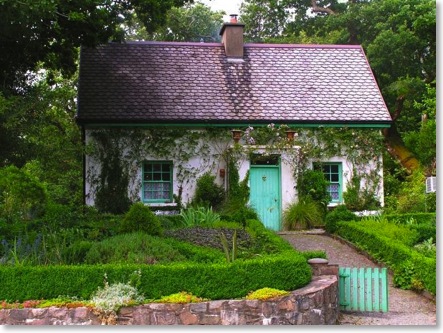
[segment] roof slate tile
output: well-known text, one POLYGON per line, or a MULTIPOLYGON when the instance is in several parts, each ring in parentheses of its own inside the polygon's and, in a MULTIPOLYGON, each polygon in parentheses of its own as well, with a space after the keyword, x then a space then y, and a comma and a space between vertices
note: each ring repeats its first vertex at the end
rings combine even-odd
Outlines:
POLYGON ((78 121, 83 124, 113 121, 130 123, 135 122, 181 122, 186 121, 216 123, 220 121, 249 123, 260 122, 295 123, 299 122, 390 123, 391 118, 373 76, 362 48, 358 46, 285 45, 281 46, 245 44, 244 63, 228 63, 222 44, 133 42, 124 44, 112 43, 92 49, 82 47, 80 66, 78 121))

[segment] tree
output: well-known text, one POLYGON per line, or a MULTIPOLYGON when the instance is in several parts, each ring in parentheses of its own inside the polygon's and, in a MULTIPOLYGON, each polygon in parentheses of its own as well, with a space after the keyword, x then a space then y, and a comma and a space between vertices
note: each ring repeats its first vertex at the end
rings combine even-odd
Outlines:
POLYGON ((153 40, 188 42, 220 42, 221 39, 219 33, 221 27, 223 22, 223 17, 226 13, 223 11, 212 12, 210 7, 198 2, 194 4, 189 4, 182 7, 174 7, 169 10, 166 16, 166 23, 154 32, 151 36, 153 40))
POLYGON ((25 169, 47 185, 51 198, 55 201, 61 203, 79 203, 80 196, 75 194, 81 189, 82 153, 81 133, 75 122, 76 104, 76 76, 69 79, 64 78, 58 71, 40 69, 34 79, 32 85, 28 86, 26 96, 13 96, 0 102, 0 118, 3 118, 2 126, 9 137, 1 140, 0 149, 0 166, 6 166, 12 164, 25 169), (48 83, 48 76, 51 76, 51 84, 48 83), (13 143, 13 148, 9 145, 13 143))
POLYGON ((43 62, 45 68, 58 69, 67 74, 74 74, 76 67, 79 45, 93 46, 113 40, 124 40, 124 32, 120 26, 124 20, 136 14, 150 33, 165 22, 165 13, 173 6, 180 6, 191 0, 129 0, 125 1, 105 0, 24 0, 17 1, 7 0, 0 0, 0 90, 6 98, 11 93, 23 93, 23 89, 27 84, 27 76, 29 72, 35 70, 37 64, 43 62))
POLYGON ((316 19, 324 17, 329 14, 333 15, 343 10, 344 5, 335 0, 322 0, 318 1, 314 0, 245 0, 240 7, 240 18, 242 22, 246 24, 245 29, 245 33, 247 40, 255 42, 297 42, 293 39, 300 32, 303 36, 306 30, 311 29, 310 25, 320 22, 316 19))

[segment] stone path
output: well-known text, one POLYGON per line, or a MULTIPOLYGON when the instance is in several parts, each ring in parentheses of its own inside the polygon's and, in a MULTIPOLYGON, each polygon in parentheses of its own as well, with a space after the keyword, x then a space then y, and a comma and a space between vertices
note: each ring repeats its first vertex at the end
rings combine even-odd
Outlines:
MULTIPOLYGON (((409 290, 402 290, 393 286, 392 277, 392 273, 389 276, 389 312, 385 313, 365 312, 342 312, 340 316, 340 325, 437 325, 436 310, 436 305, 435 301, 409 290)), ((302 251, 311 250, 324 250, 330 263, 339 265, 343 267, 382 267, 369 259, 350 246, 325 234, 322 230, 315 230, 310 233, 302 232, 287 232, 279 234, 298 250, 302 251)))

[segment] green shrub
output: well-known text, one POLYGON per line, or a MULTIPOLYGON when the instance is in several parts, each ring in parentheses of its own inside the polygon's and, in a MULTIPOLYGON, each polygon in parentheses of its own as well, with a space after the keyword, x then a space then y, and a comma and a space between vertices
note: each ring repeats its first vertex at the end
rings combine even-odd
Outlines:
POLYGON ((45 211, 47 203, 47 194, 45 188, 42 183, 23 170, 11 165, 0 169, 0 218, 5 218, 7 222, 11 222, 16 219, 21 220, 30 220, 43 215, 45 211))
POLYGON ((239 222, 242 226, 246 226, 246 221, 252 219, 259 220, 257 212, 251 207, 245 204, 240 200, 233 199, 229 198, 222 207, 220 211, 220 215, 222 220, 239 222))
POLYGON ((434 258, 436 258, 436 245, 434 240, 432 237, 420 243, 415 245, 414 248, 417 251, 427 257, 434 258))
POLYGON ((290 204, 283 212, 283 223, 285 230, 289 230, 310 229, 315 225, 320 225, 323 221, 323 214, 320 207, 318 203, 314 201, 311 197, 300 197, 298 202, 294 202, 290 204))
POLYGON ((167 264, 175 262, 193 261, 206 262, 218 262, 222 260, 223 256, 222 252, 212 248, 205 248, 170 238, 161 238, 154 236, 148 235, 142 232, 136 232, 128 234, 118 235, 93 244, 85 257, 85 262, 90 264, 127 263, 150 264, 167 264))
POLYGON ((375 189, 370 187, 367 183, 364 187, 361 186, 362 176, 357 174, 359 173, 354 168, 351 179, 347 186, 346 190, 343 194, 343 198, 346 206, 349 210, 353 211, 374 210, 378 209, 380 206, 380 202, 379 202, 375 193, 375 189))
POLYGON ((428 193, 425 198, 425 211, 428 212, 436 212, 436 208, 437 204, 436 199, 436 192, 432 192, 434 193, 428 193))
POLYGON ((361 227, 379 234, 396 241, 400 242, 409 247, 411 247, 416 244, 419 236, 418 232, 409 228, 406 226, 390 222, 382 216, 375 217, 363 217, 359 223, 361 227))
POLYGON ((139 232, 118 235, 93 244, 85 257, 85 262, 88 264, 125 263, 153 264, 154 263, 168 263, 176 261, 184 261, 187 259, 176 249, 162 239, 139 231, 139 232))
POLYGON ((192 205, 211 207, 216 210, 220 207, 223 202, 225 198, 225 192, 223 186, 216 184, 214 176, 207 172, 198 178, 196 185, 196 190, 192 205))
POLYGON ((184 223, 183 217, 180 215, 158 215, 159 220, 163 230, 168 229, 174 229, 178 228, 183 227, 184 223))
POLYGON ((355 214, 351 211, 348 209, 346 205, 339 205, 334 208, 333 209, 332 211, 328 212, 325 218, 325 229, 328 233, 333 234, 336 230, 336 223, 340 221, 352 221, 357 219, 355 214))
POLYGON ((328 187, 329 183, 321 170, 313 170, 307 169, 300 174, 297 180, 297 187, 299 198, 304 197, 310 197, 314 201, 320 204, 323 213, 325 213, 327 206, 331 200, 331 197, 328 191, 328 187))
POLYGON ((396 266, 395 273, 393 279, 394 286, 399 288, 401 289, 408 290, 412 289, 413 280, 416 274, 415 268, 413 264, 408 260, 405 261, 400 263, 396 266))
POLYGON ((436 239, 436 227, 435 225, 423 224, 413 224, 411 225, 407 225, 408 228, 417 232, 418 236, 415 244, 421 243, 426 241, 431 238, 436 239))
POLYGON ((54 203, 48 203, 44 216, 41 217, 41 221, 38 221, 42 224, 47 228, 51 229, 68 228, 78 226, 79 222, 82 217, 78 209, 67 205, 58 204, 54 203))
POLYGON ((289 242, 281 237, 274 231, 266 228, 263 223, 258 220, 251 219, 246 221, 246 228, 247 232, 251 235, 252 239, 252 243, 251 250, 254 254, 272 254, 281 253, 293 249, 289 242))
POLYGON ((434 213, 406 213, 404 214, 385 214, 383 215, 388 221, 403 224, 431 224, 436 225, 436 214, 434 213))
POLYGON ((401 189, 397 197, 398 199, 397 211, 401 213, 415 213, 426 212, 426 198, 425 187, 426 189, 424 172, 421 170, 415 170, 411 175, 407 176, 406 181, 402 182, 401 189))
POLYGON ((129 210, 124 216, 120 229, 120 233, 128 233, 137 231, 141 231, 145 232, 150 235, 163 235, 163 230, 161 226, 160 221, 157 216, 153 213, 149 207, 140 202, 131 205, 129 210))
POLYGON ((86 256, 87 254, 90 250, 94 243, 90 241, 80 240, 75 242, 71 245, 66 248, 63 252, 63 262, 66 264, 81 264, 85 262, 86 256))

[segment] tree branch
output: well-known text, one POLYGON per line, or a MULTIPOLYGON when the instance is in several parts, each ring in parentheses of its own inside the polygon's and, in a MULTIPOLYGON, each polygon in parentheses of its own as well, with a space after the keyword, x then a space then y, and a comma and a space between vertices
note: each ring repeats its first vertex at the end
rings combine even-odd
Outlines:
POLYGON ((332 15, 336 15, 336 13, 332 10, 329 8, 321 7, 317 6, 317 1, 315 0, 311 0, 312 11, 315 13, 322 12, 322 13, 326 13, 332 15))
POLYGON ((394 121, 398 120, 397 119, 400 115, 403 109, 404 102, 405 98, 406 97, 402 95, 398 97, 397 96, 396 103, 396 108, 393 114, 392 115, 392 120, 394 121))

